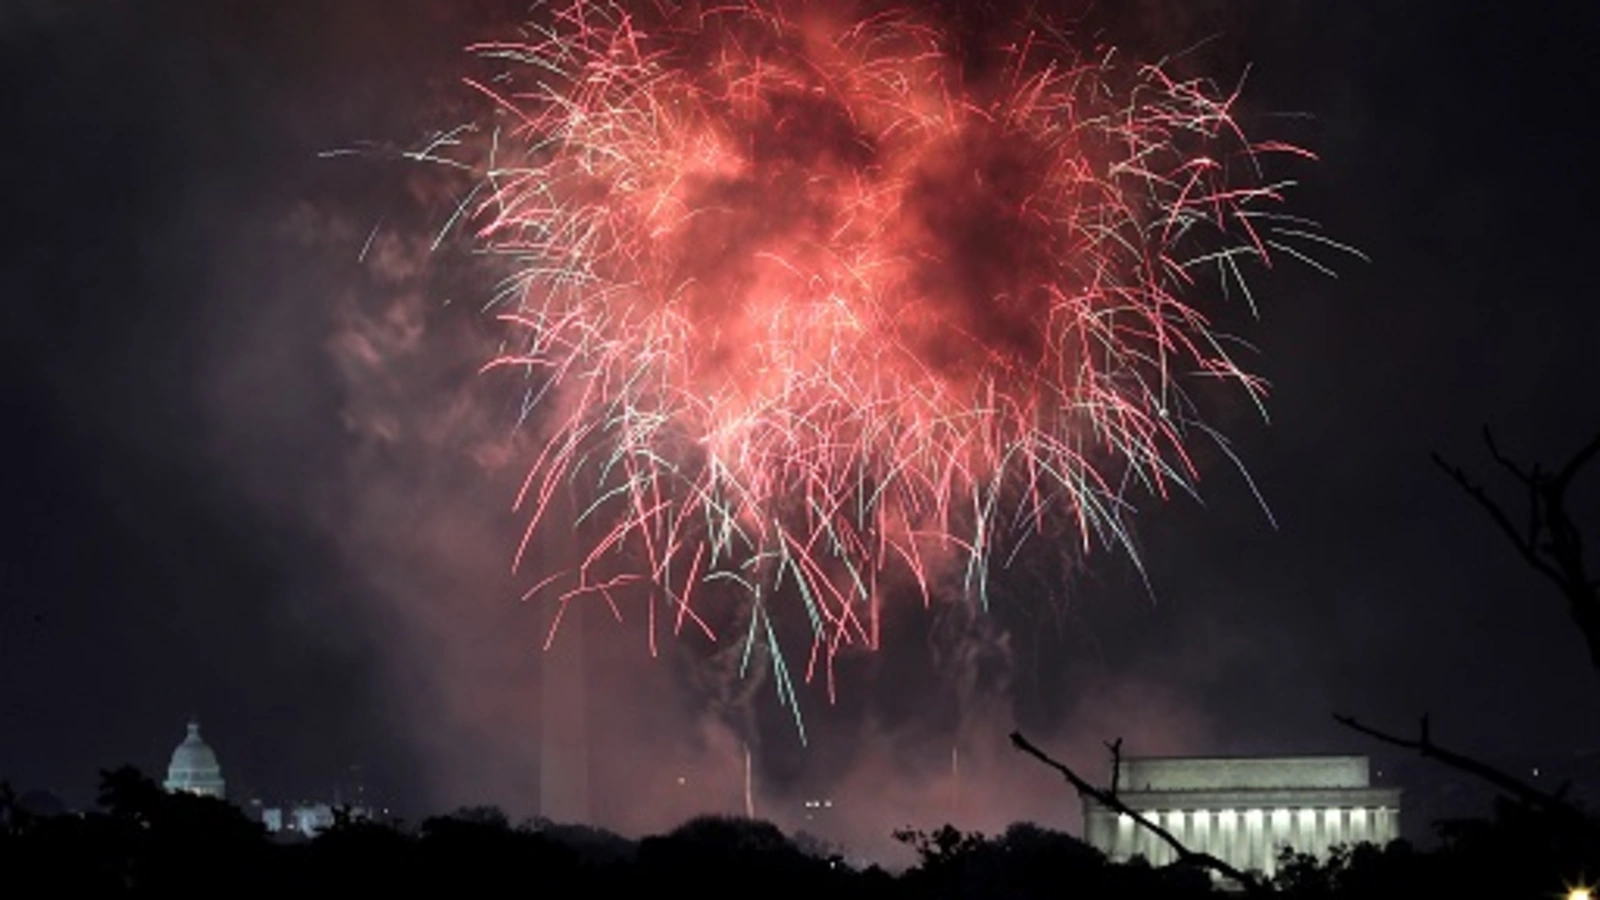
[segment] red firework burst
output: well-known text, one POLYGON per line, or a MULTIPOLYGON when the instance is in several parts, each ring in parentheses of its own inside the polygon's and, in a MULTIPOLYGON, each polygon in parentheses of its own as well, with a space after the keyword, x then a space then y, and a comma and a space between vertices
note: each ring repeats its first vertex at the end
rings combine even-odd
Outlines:
POLYGON ((889 571, 907 572, 930 600, 936 564, 964 563, 967 588, 981 597, 997 544, 1065 523, 1086 551, 1095 540, 1126 545, 1126 493, 1135 486, 1161 497, 1198 477, 1185 440, 1203 426, 1184 389, 1194 376, 1235 383, 1257 401, 1265 387, 1237 364, 1195 303, 1203 276, 1249 298, 1240 267, 1319 239, 1305 222, 1271 212, 1283 186, 1264 179, 1260 157, 1302 149, 1248 140, 1231 115, 1236 95, 1150 65, 1122 66, 1108 47, 1082 54, 1044 22, 1017 22, 1014 40, 992 48, 1005 62, 980 79, 967 78, 940 23, 909 10, 846 13, 834 5, 747 0, 723 5, 566 0, 517 40, 471 48, 506 64, 499 78, 467 82, 493 101, 478 187, 460 208, 481 246, 513 263, 499 302, 516 342, 488 368, 525 370, 546 428, 517 504, 529 517, 518 565, 561 483, 576 480, 593 500, 580 516, 602 534, 583 559, 544 574, 537 587, 563 605, 635 582, 649 584, 652 651, 659 615, 719 637, 695 606, 698 586, 728 579, 748 593, 747 648, 767 645, 785 699, 795 695, 772 625, 778 604, 791 603, 812 627, 807 680, 830 665, 842 647, 879 645, 881 587, 889 571))

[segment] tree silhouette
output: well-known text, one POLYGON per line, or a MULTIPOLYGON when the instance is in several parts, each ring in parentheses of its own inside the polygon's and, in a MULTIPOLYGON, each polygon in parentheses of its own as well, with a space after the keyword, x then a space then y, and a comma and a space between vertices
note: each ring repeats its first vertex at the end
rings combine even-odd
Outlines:
MULTIPOLYGON (((1483 485, 1438 454, 1431 455, 1434 463, 1476 502, 1529 566, 1556 586, 1586 643, 1592 665, 1600 671, 1600 580, 1590 576, 1585 556, 1581 527, 1572 515, 1570 492, 1577 476, 1600 454, 1600 432, 1555 470, 1538 463, 1525 466, 1515 462, 1501 451, 1488 427, 1482 433, 1490 457, 1519 484, 1526 494, 1522 525, 1483 485)), ((1423 715, 1417 739, 1409 739, 1367 726, 1350 716, 1335 714, 1335 720, 1347 727, 1394 746, 1417 751, 1421 755, 1488 782, 1525 805, 1587 832, 1592 830, 1593 821, 1567 801, 1564 787, 1554 793, 1543 791, 1501 769, 1440 745, 1431 738, 1428 717, 1423 715)))
POLYGON ((1486 427, 1482 434, 1490 456, 1500 468, 1511 475, 1524 494, 1525 508, 1517 518, 1464 470, 1433 453, 1434 463, 1483 509, 1529 567, 1556 586, 1585 641, 1592 665, 1600 671, 1600 578, 1592 577, 1586 562, 1581 527, 1572 514, 1570 493, 1576 477, 1600 454, 1600 433, 1596 433, 1589 441, 1558 468, 1549 469, 1537 462, 1527 466, 1514 462, 1499 449, 1491 431, 1486 427))
MULTIPOLYGON (((1449 880, 1476 894, 1508 895, 1537 886, 1527 872, 1594 870, 1600 858, 1600 822, 1567 799, 1568 784, 1554 792, 1544 791, 1502 769, 1440 745, 1432 738, 1427 715, 1422 716, 1417 738, 1408 738, 1375 729, 1349 716, 1335 714, 1338 723, 1386 743, 1409 750, 1491 784, 1502 793, 1493 819, 1435 824, 1446 846, 1430 864, 1449 859, 1427 883, 1432 892, 1450 894, 1449 880)), ((1514 513, 1462 468, 1434 453, 1433 462, 1484 512, 1528 566, 1556 587, 1585 643, 1593 667, 1600 671, 1600 580, 1589 574, 1580 525, 1573 515, 1572 488, 1579 475, 1600 453, 1600 432, 1558 467, 1519 464, 1503 453, 1487 427, 1482 434, 1490 458, 1520 486, 1526 508, 1514 513)), ((1336 885, 1351 878, 1352 856, 1332 859, 1323 873, 1327 878, 1315 892, 1307 889, 1307 867, 1295 864, 1278 886, 1302 896, 1337 896, 1336 885)), ((1400 881, 1421 885, 1409 860, 1405 876, 1395 874, 1393 858, 1365 859, 1362 878, 1384 880, 1390 890, 1400 890, 1400 881)))
POLYGON ((267 842, 263 826, 248 819, 240 809, 218 798, 166 791, 137 769, 127 766, 102 773, 98 798, 109 819, 107 833, 119 842, 116 866, 126 884, 136 890, 162 891, 225 890, 228 884, 260 879, 265 872, 267 842))

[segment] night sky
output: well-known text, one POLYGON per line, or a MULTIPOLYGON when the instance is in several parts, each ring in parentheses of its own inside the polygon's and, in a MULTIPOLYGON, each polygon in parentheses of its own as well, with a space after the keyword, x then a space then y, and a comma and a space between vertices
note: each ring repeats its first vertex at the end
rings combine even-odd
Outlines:
MULTIPOLYGON (((399 807, 419 811, 481 801, 529 812, 536 778, 537 622, 508 569, 519 526, 508 505, 516 473, 481 474, 515 411, 475 375, 494 328, 478 311, 485 282, 458 258, 418 268, 407 228, 422 232, 416 174, 389 162, 318 156, 366 139, 404 143, 449 120, 463 44, 506 31, 522 4, 350 3, 10 2, 0 9, 0 158, 6 178, 0 228, 0 368, 5 390, 0 567, 0 777, 87 802, 99 769, 127 762, 157 773, 196 713, 234 788, 275 797, 328 794, 352 765, 399 807), (357 256, 372 227, 384 236, 364 263, 357 256)), ((1246 334, 1261 351, 1250 363, 1271 382, 1270 423, 1224 403, 1219 418, 1279 523, 1275 530, 1227 460, 1207 458, 1199 503, 1143 504, 1138 521, 1152 592, 1114 555, 1094 555, 1072 584, 1041 593, 1023 579, 1008 593, 1058 610, 1060 625, 1013 672, 1017 721, 1091 764, 1101 740, 1126 734, 1131 753, 1375 752, 1329 719, 1336 710, 1404 730, 1427 710, 1442 741, 1491 756, 1561 755, 1600 747, 1599 683, 1556 592, 1527 569, 1474 506, 1428 460, 1438 450, 1505 491, 1478 439, 1486 423, 1518 459, 1561 461, 1600 428, 1600 315, 1592 257, 1600 238, 1591 123, 1600 100, 1595 13, 1533 14, 1521 5, 1483 0, 1145 1, 1095 9, 1089 21, 1152 53, 1217 35, 1206 54, 1226 74, 1249 68, 1245 104, 1252 124, 1317 150, 1291 205, 1371 260, 1336 259, 1337 280, 1289 263, 1257 280, 1266 303, 1246 334)), ((594 706, 613 763, 639 745, 670 769, 674 745, 713 759, 678 664, 648 660, 634 634, 599 629, 594 706)), ((809 752, 838 772, 869 768, 864 742, 896 743, 837 712, 809 752)), ((893 696, 923 689, 904 672, 861 678, 900 741, 915 733, 893 696)), ((766 729, 772 789, 815 776, 777 728, 766 729)), ((1600 472, 1592 472, 1573 507, 1600 529, 1600 472)), ((896 622, 906 646, 925 644, 919 611, 896 622)))

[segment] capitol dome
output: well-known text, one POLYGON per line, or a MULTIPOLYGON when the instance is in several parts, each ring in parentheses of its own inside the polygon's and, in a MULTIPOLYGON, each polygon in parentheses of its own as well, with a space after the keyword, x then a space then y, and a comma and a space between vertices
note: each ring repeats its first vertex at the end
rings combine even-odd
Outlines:
POLYGON ((201 737, 198 722, 192 721, 188 725, 187 736, 173 751, 164 787, 168 790, 218 798, 223 798, 225 785, 215 753, 201 737))

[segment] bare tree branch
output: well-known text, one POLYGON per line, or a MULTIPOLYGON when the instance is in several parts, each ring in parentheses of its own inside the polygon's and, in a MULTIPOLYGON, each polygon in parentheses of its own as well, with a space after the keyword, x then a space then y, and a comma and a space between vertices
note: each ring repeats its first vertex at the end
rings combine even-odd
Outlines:
POLYGON ((1580 811, 1562 798, 1561 793, 1553 794, 1541 790, 1491 765, 1440 746, 1431 739, 1428 715, 1421 716, 1418 739, 1408 739, 1367 726, 1353 717, 1335 714, 1334 719, 1346 727, 1393 746, 1416 751, 1420 756, 1435 760, 1445 765, 1487 781, 1528 806, 1565 817, 1581 817, 1580 811))
POLYGON ((1505 508, 1461 468, 1433 453, 1433 462, 1481 507, 1531 568, 1543 575, 1560 590, 1586 642, 1594 668, 1600 669, 1600 578, 1592 577, 1586 565, 1581 530, 1567 509, 1568 492, 1577 475, 1600 455, 1599 432, 1552 474, 1538 464, 1524 468, 1502 452, 1487 427, 1483 435, 1490 457, 1525 489, 1527 496, 1527 528, 1519 528, 1505 508))
POLYGON ((1579 450, 1567 463, 1556 477, 1555 481, 1563 487, 1572 481, 1578 472, 1587 464, 1600 455, 1600 432, 1597 432, 1584 447, 1579 450))
POLYGON ((1487 492, 1483 487, 1475 482, 1460 468, 1449 463, 1437 454, 1432 454, 1433 461, 1453 479, 1459 487, 1479 504, 1507 537, 1528 564, 1547 576, 1559 582, 1560 575, 1538 557, 1536 543, 1539 531, 1536 501, 1529 501, 1534 514, 1526 537, 1511 520, 1506 512, 1487 492))
MULTIPOLYGON (((1541 499, 1536 487, 1541 471, 1537 462, 1530 470, 1524 470, 1501 452, 1489 427, 1483 427, 1482 436, 1491 458, 1510 474, 1520 484, 1528 490, 1528 518, 1526 531, 1519 545, 1526 552, 1536 548, 1541 520, 1541 499)), ((1465 485, 1467 476, 1457 468, 1453 473, 1458 483, 1465 485)), ((1492 503, 1485 492, 1481 494, 1480 503, 1492 503)))
MULTIPOLYGON (((1179 864, 1190 865, 1208 869, 1236 882, 1252 895, 1262 895, 1266 893, 1263 885, 1252 876, 1213 855, 1192 851, 1171 833, 1129 806, 1118 797, 1115 790, 1105 791, 1095 787, 1064 764, 1053 759, 1029 741, 1019 732, 1013 732, 1010 739, 1016 748, 1058 772, 1082 796, 1087 797, 1120 814, 1129 816, 1132 820, 1155 835, 1174 850, 1179 864)), ((1113 784, 1115 784, 1121 761, 1121 739, 1106 745, 1113 751, 1114 761, 1113 784)))

